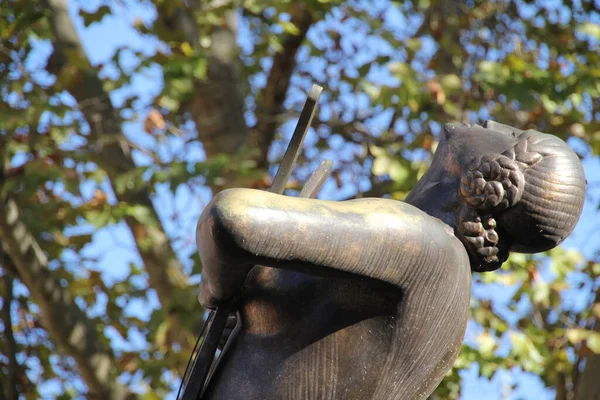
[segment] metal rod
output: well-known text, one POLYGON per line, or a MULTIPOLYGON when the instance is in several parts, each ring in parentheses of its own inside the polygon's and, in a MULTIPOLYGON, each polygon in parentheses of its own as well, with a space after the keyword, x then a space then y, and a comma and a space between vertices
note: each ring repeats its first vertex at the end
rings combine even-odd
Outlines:
MULTIPOLYGON (((185 386, 183 389, 183 395, 181 400, 197 400, 198 396, 201 392, 204 385, 204 381, 206 376, 204 369, 211 366, 209 363, 206 368, 203 362, 205 356, 201 357, 202 349, 202 344, 193 362, 191 370, 188 375, 184 375, 185 386), (187 376, 190 378, 186 381, 187 376)), ((201 335, 208 326, 208 331, 203 343, 205 342, 212 327, 216 313, 211 311, 202 329, 201 335)))
POLYGON ((331 172, 333 164, 332 160, 323 160, 320 164, 314 172, 313 172, 301 191, 298 197, 305 198, 315 198, 317 195, 323 184, 331 172))
POLYGON ((302 145, 308 130, 310 126, 316 111, 318 100, 322 92, 323 88, 317 85, 313 85, 305 103, 299 119, 285 154, 269 191, 274 193, 283 194, 287 182, 293 170, 293 167, 302 149, 302 145))

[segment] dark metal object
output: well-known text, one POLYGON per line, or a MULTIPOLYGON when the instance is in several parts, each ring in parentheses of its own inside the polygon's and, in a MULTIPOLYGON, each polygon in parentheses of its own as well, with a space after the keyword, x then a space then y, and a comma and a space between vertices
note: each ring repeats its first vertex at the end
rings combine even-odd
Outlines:
MULTIPOLYGON (((216 310, 211 310, 208 322, 208 333, 201 346, 193 365, 188 383, 182 382, 185 386, 182 400, 195 400, 200 397, 209 377, 214 361, 215 355, 229 316, 233 310, 235 300, 233 299, 229 302, 220 306, 216 310)), ((285 154, 269 191, 278 194, 282 194, 298 157, 302 149, 302 145, 315 114, 319 97, 322 92, 322 87, 313 85, 305 103, 299 119, 285 154)), ((323 163, 316 172, 316 180, 309 180, 310 186, 307 193, 311 194, 320 187, 326 178, 325 173, 330 171, 331 166, 325 171, 322 167, 323 163)), ((226 344, 222 353, 228 349, 226 344)), ((236 323, 240 323, 239 317, 236 323)))
POLYGON ((207 306, 219 299, 238 298, 238 309, 245 324, 206 389, 204 399, 263 400, 340 399, 423 400, 434 390, 453 363, 462 343, 469 311, 471 272, 497 269, 511 252, 540 252, 558 245, 572 230, 582 210, 586 183, 579 158, 561 139, 532 130, 522 131, 492 121, 482 125, 445 125, 432 165, 403 203, 388 199, 360 199, 342 202, 290 197, 248 189, 232 189, 219 193, 204 210, 198 225, 198 246, 204 269, 200 299, 207 306))
POLYGON ((315 198, 319 191, 321 187, 331 172, 333 164, 332 160, 323 160, 320 164, 315 171, 311 176, 304 186, 299 195, 300 198, 315 198))
POLYGON ((183 395, 182 400, 196 400, 204 385, 203 377, 207 373, 202 370, 204 366, 198 364, 200 349, 196 354, 196 348, 206 330, 211 328, 215 313, 211 312, 208 317, 203 326, 186 367, 182 381, 176 398, 180 400, 179 396, 183 388, 183 395), (191 363, 192 368, 189 369, 191 363))
POLYGON ((214 359, 219 340, 224 329, 231 307, 229 304, 222 306, 215 312, 210 313, 208 322, 208 332, 201 346, 192 368, 188 382, 185 385, 182 400, 197 400, 201 394, 203 389, 214 359))
POLYGON ((309 93, 297 124, 285 154, 269 191, 273 193, 283 194, 287 182, 293 170, 293 167, 302 149, 302 145, 315 114, 318 100, 322 92, 323 88, 317 85, 313 85, 309 93))

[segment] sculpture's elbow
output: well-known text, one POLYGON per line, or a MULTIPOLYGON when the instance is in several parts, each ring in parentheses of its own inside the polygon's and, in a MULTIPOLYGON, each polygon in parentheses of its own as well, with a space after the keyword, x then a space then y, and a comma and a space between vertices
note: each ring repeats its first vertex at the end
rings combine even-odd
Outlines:
POLYGON ((238 212, 232 212, 230 205, 230 194, 223 192, 214 197, 204 210, 198 222, 196 233, 196 240, 202 266, 202 278, 200 302, 207 307, 214 306, 233 297, 240 289, 246 276, 253 264, 248 254, 237 245, 235 237, 237 227, 236 223, 239 217, 238 212))
POLYGON ((196 237, 197 244, 203 264, 207 261, 211 263, 216 263, 233 264, 242 255, 243 251, 238 245, 240 233, 240 224, 242 221, 241 215, 243 214, 244 204, 238 204, 239 196, 238 189, 229 189, 217 194, 207 206, 201 215, 197 226, 196 237))

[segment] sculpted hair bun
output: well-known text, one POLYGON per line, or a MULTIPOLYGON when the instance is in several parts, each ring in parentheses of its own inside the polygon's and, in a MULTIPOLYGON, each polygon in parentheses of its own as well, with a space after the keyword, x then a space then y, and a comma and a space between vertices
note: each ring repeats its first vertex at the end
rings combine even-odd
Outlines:
POLYGON ((497 155, 485 155, 478 160, 474 160, 468 168, 467 172, 462 176, 460 190, 461 195, 470 206, 483 211, 487 211, 505 209, 515 205, 520 199, 522 195, 524 186, 524 176, 516 162, 504 155, 499 154, 497 155))
POLYGON ((548 250, 558 245, 572 232, 580 216, 584 204, 586 180, 580 160, 565 142, 554 136, 531 130, 521 133, 518 144, 501 154, 488 154, 475 159, 461 175, 460 195, 465 200, 458 218, 458 231, 469 252, 473 269, 477 271, 487 271, 499 268, 510 252, 535 253, 548 250))
POLYGON ((535 131, 526 131, 521 136, 527 145, 523 155, 525 159, 532 154, 538 154, 540 159, 531 166, 522 169, 526 184, 520 200, 515 206, 499 213, 497 217, 499 233, 506 235, 506 239, 510 241, 510 250, 525 253, 535 253, 548 250, 558 245, 572 232, 582 212, 585 196, 586 181, 582 165, 578 157, 566 143, 557 137, 535 131))

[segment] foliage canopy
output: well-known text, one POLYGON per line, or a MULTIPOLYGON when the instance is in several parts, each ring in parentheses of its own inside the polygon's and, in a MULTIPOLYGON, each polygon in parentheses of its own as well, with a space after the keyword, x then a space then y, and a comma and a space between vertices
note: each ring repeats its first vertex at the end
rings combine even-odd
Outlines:
MULTIPOLYGON (((494 119, 525 129, 531 127, 567 139, 584 159, 593 159, 600 151, 600 18, 597 1, 516 1, 380 0, 238 1, 131 0, 90 2, 58 0, 8 1, 0 9, 0 209, 2 328, 0 343, 0 398, 63 398, 163 398, 176 388, 204 314, 195 299, 201 266, 194 250, 194 222, 211 192, 234 186, 265 188, 281 154, 305 95, 313 82, 326 87, 318 117, 289 190, 292 194, 322 158, 335 158, 335 169, 326 191, 329 198, 388 195, 401 201, 427 167, 443 122, 494 119), (131 41, 116 41, 104 58, 97 59, 110 28, 119 26, 131 41)), ((559 248, 539 256, 513 255, 501 272, 475 276, 472 319, 464 347, 455 367, 433 396, 437 399, 457 399, 461 391, 461 371, 473 369, 488 379, 499 370, 532 372, 556 399, 588 399, 600 392, 600 325, 600 265, 593 253, 559 248)))

